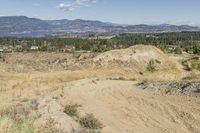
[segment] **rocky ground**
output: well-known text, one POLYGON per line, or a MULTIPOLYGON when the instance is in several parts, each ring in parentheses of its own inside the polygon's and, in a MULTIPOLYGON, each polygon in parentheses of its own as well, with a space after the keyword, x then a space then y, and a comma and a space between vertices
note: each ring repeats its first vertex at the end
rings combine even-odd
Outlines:
POLYGON ((200 96, 200 82, 198 81, 167 81, 169 82, 163 81, 165 82, 159 81, 142 81, 144 82, 138 83, 138 87, 144 90, 147 90, 160 93, 166 94, 183 95, 187 95, 200 96))

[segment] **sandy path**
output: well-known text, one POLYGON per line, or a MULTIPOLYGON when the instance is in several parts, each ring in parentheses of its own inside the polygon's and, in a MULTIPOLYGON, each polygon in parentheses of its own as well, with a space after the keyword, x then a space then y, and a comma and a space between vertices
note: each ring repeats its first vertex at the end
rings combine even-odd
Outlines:
POLYGON ((64 89, 64 96, 65 100, 61 102, 66 101, 83 105, 81 109, 81 113, 93 113, 98 119, 102 121, 105 126, 102 132, 109 133, 176 133, 174 132, 183 133, 200 133, 200 99, 198 98, 187 97, 179 96, 163 96, 140 90, 135 87, 135 82, 129 81, 108 81, 110 80, 102 81, 92 80, 84 79, 86 80, 75 81, 68 83, 64 89))

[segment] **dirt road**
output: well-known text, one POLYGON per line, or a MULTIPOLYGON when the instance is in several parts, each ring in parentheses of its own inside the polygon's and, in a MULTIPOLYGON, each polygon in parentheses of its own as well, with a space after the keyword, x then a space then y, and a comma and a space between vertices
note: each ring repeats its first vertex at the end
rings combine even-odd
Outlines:
POLYGON ((98 119, 102 121, 105 126, 103 129, 103 132, 108 133, 176 133, 200 133, 200 99, 196 98, 179 96, 161 95, 153 93, 140 90, 135 86, 135 82, 131 81, 111 81, 107 80, 103 81, 84 79, 85 80, 76 81, 69 83, 64 89, 64 98, 63 103, 65 101, 82 105, 83 107, 80 109, 82 113, 93 113, 98 119))

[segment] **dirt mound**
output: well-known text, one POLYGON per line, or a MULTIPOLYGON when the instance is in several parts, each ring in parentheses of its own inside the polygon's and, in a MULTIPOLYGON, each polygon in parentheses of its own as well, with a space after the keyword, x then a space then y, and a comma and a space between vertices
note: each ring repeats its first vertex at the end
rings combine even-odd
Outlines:
POLYGON ((156 64, 157 69, 160 70, 165 70, 174 69, 176 68, 176 64, 168 58, 169 57, 162 52, 162 51, 155 47, 146 45, 137 45, 126 49, 109 51, 101 54, 94 58, 93 61, 94 63, 95 61, 95 65, 99 67, 120 67, 121 69, 126 68, 127 70, 127 68, 138 71, 145 71, 148 63, 152 60, 154 60, 156 64))
POLYGON ((114 50, 99 54, 93 53, 82 54, 54 53, 13 53, 4 55, 6 62, 0 62, 0 72, 16 72, 21 73, 44 72, 71 71, 79 71, 77 70, 85 71, 85 77, 90 77, 117 78, 132 79, 144 80, 144 78, 152 80, 152 76, 154 79, 167 80, 181 79, 183 77, 181 73, 182 72, 180 67, 178 67, 177 62, 169 57, 156 47, 145 45, 137 45, 126 49, 114 50), (147 70, 147 67, 151 60, 154 62, 156 72, 152 73, 147 70))

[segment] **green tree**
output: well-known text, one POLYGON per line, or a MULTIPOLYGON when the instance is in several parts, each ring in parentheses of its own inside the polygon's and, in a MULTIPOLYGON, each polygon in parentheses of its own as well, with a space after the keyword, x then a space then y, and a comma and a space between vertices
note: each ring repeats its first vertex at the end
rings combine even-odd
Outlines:
POLYGON ((177 46, 174 51, 176 55, 177 54, 182 54, 182 49, 178 46, 177 46))
POLYGON ((200 44, 196 43, 194 43, 193 48, 193 53, 196 54, 200 55, 200 44))

